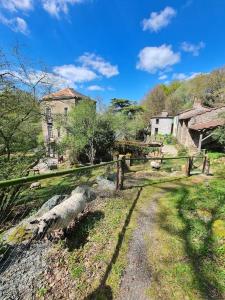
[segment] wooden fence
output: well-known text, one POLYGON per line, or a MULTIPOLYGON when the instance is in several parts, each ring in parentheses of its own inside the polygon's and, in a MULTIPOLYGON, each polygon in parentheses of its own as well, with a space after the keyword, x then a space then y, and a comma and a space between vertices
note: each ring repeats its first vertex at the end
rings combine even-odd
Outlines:
MULTIPOLYGON (((186 165, 186 175, 189 176, 191 175, 191 171, 193 167, 194 156, 167 157, 163 157, 135 158, 128 158, 124 155, 120 155, 119 158, 113 161, 102 163, 97 165, 81 167, 82 168, 77 168, 59 171, 37 175, 30 176, 2 181, 0 181, 0 188, 3 188, 23 184, 30 183, 45 179, 62 176, 72 174, 77 174, 82 173, 86 171, 95 169, 110 165, 116 164, 116 170, 117 168, 116 175, 117 173, 116 180, 116 186, 117 190, 123 189, 124 178, 124 174, 132 161, 145 161, 143 162, 152 161, 158 161, 162 162, 168 160, 178 160, 185 159, 187 160, 186 165)), ((210 161, 207 156, 198 156, 197 158, 203 160, 202 167, 202 173, 209 175, 210 169, 210 161)))

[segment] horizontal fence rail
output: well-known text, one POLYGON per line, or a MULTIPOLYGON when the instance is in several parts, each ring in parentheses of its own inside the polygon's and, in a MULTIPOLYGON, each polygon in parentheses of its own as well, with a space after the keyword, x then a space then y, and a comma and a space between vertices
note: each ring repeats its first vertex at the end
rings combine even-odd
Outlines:
POLYGON ((0 188, 5 187, 13 186, 15 185, 29 183, 37 181, 44 179, 52 178, 54 177, 58 177, 71 174, 75 174, 83 171, 95 169, 109 165, 115 164, 116 163, 120 161, 118 160, 114 160, 116 161, 113 161, 102 163, 98 165, 81 167, 79 168, 75 168, 66 170, 58 171, 50 173, 45 173, 45 174, 29 176, 25 177, 12 179, 4 181, 0 181, 0 188))
MULTIPOLYGON (((119 160, 115 160, 108 162, 107 162, 92 166, 88 166, 59 171, 37 175, 30 176, 2 181, 0 181, 0 188, 12 186, 16 185, 21 184, 29 183, 45 179, 56 177, 58 177, 71 174, 75 174, 83 171, 95 169, 110 165, 117 163, 121 163, 122 159, 117 159, 119 160)), ((162 160, 174 160, 187 159, 191 159, 196 158, 203 159, 206 157, 204 156, 190 156, 170 157, 166 157, 160 156, 162 157, 157 157, 129 158, 130 161, 152 161, 157 160, 155 161, 162 160)), ((125 157, 124 155, 124 159, 126 159, 125 157)))
MULTIPOLYGON (((172 157, 167 157, 159 156, 157 157, 149 157, 143 158, 145 157, 141 158, 132 158, 129 160, 134 161, 141 161, 146 160, 144 161, 151 160, 172 160, 187 159, 193 158, 193 157, 189 156, 172 157)), ((194 156, 195 159, 196 158, 202 159, 205 157, 203 156, 194 156)))

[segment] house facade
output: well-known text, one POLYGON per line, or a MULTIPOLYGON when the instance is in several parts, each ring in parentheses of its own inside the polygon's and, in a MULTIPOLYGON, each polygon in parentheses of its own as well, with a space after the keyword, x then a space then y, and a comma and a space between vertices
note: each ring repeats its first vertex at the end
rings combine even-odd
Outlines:
POLYGON ((225 105, 220 107, 212 108, 206 107, 202 105, 200 100, 195 99, 193 107, 190 109, 183 111, 176 116, 175 117, 169 116, 167 112, 163 112, 159 115, 152 117, 150 121, 151 129, 151 137, 157 136, 158 134, 163 135, 168 135, 172 134, 176 138, 179 143, 194 152, 199 151, 202 149, 218 149, 220 146, 212 139, 213 132, 216 128, 225 124, 224 119, 221 114, 225 113, 225 105))
POLYGON ((204 148, 215 148, 216 144, 212 137, 212 133, 215 128, 224 124, 223 120, 220 116, 221 113, 225 113, 225 106, 215 108, 203 107, 199 101, 195 101, 193 108, 182 112, 175 117, 174 125, 176 125, 174 128, 174 135, 177 139, 179 143, 188 148, 194 151, 198 150, 199 151, 204 148))
POLYGON ((42 129, 45 142, 47 150, 47 155, 51 157, 55 157, 56 153, 56 144, 67 134, 65 130, 59 123, 57 119, 58 116, 64 116, 66 119, 70 110, 77 104, 81 101, 89 97, 85 96, 71 88, 66 88, 54 93, 47 95, 42 99, 41 104, 41 108, 43 116, 42 125, 42 129))
POLYGON ((158 134, 163 135, 169 135, 173 133, 173 129, 174 117, 170 116, 169 116, 168 112, 163 111, 160 115, 155 116, 151 118, 150 122, 151 130, 151 136, 157 136, 158 134))

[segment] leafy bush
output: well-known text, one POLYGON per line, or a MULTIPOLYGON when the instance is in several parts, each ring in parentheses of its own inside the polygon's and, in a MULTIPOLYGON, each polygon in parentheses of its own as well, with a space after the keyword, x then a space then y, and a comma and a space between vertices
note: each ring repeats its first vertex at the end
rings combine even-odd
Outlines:
POLYGON ((167 145, 175 145, 177 143, 176 138, 171 135, 165 135, 164 138, 163 143, 167 145))
POLYGON ((222 157, 225 157, 225 153, 219 152, 208 152, 208 157, 211 159, 218 159, 222 157))
POLYGON ((188 151, 187 150, 184 146, 180 145, 178 147, 178 156, 184 156, 188 155, 188 151))

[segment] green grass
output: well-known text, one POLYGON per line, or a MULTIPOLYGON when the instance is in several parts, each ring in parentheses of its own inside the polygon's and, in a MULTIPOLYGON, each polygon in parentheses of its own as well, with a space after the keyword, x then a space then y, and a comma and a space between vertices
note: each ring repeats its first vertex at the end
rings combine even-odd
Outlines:
POLYGON ((111 198, 99 204, 98 211, 89 214, 83 223, 82 221, 74 236, 76 236, 69 246, 70 254, 68 259, 70 272, 75 281, 76 291, 77 298, 82 299, 86 296, 91 295, 97 299, 107 299, 108 293, 106 286, 110 285, 110 293, 114 293, 118 289, 122 273, 126 265, 125 255, 122 259, 114 261, 113 257, 115 257, 117 252, 119 242, 122 238, 124 242, 123 247, 119 247, 119 253, 126 253, 127 249, 126 243, 127 237, 125 238, 121 232, 128 214, 137 194, 137 189, 127 191, 123 191, 120 197, 111 198))
POLYGON ((224 179, 215 179, 206 183, 191 181, 181 181, 179 185, 172 187, 170 192, 159 201, 158 220, 155 238, 157 242, 153 243, 154 247, 149 243, 149 261, 153 271, 153 281, 148 291, 151 299, 225 299, 225 190, 224 179))
POLYGON ((20 194, 15 202, 11 213, 8 217, 7 224, 5 223, 5 227, 0 228, 0 232, 12 226, 11 220, 14 220, 14 226, 16 221, 17 223, 23 218, 34 213, 48 200, 55 195, 61 195, 65 194, 69 195, 76 187, 83 184, 91 186, 95 181, 97 176, 101 175, 105 175, 111 172, 109 171, 115 172, 115 166, 102 166, 104 167, 94 170, 87 170, 83 171, 79 174, 73 175, 68 175, 59 177, 40 180, 41 188, 32 190, 29 189, 30 184, 27 184, 27 188, 20 194))

